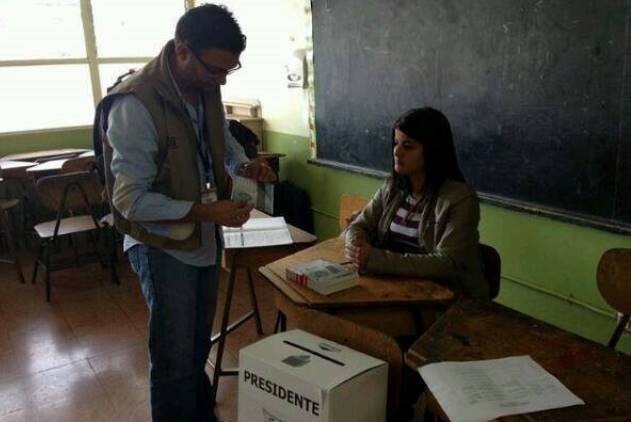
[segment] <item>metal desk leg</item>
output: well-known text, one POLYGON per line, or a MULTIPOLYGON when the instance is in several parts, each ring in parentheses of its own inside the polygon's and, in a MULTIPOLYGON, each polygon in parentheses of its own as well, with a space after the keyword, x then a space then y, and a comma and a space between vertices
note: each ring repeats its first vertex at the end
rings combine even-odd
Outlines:
POLYGON ((218 348, 214 368, 212 388, 213 401, 215 401, 218 388, 219 377, 223 375, 228 375, 232 372, 234 372, 232 375, 238 374, 238 371, 224 371, 221 365, 225 346, 226 336, 228 332, 228 324, 232 299, 233 295, 237 269, 237 264, 239 252, 238 251, 234 253, 231 264, 223 314, 221 322, 220 332, 217 339, 218 343, 218 348))
POLYGON ((278 333, 286 331, 286 316, 279 310, 277 313, 276 321, 274 327, 274 333, 278 333))
POLYGON ((220 326, 220 332, 211 337, 211 346, 218 342, 217 356, 215 362, 207 360, 214 369, 213 380, 213 401, 216 397, 218 386, 219 377, 224 376, 238 376, 238 368, 226 369, 222 369, 222 360, 225 348, 226 336, 254 316, 258 335, 263 334, 262 325, 254 288, 254 284, 251 270, 247 267, 249 293, 252 306, 252 310, 239 318, 234 322, 229 324, 230 311, 234 292, 234 287, 236 282, 237 264, 240 252, 235 250, 230 265, 230 270, 224 308, 220 326))
POLYGON ((261 320, 257 302, 255 291, 251 269, 247 267, 247 271, 249 287, 250 298, 253 311, 253 315, 255 319, 257 332, 260 336, 263 332, 261 320))

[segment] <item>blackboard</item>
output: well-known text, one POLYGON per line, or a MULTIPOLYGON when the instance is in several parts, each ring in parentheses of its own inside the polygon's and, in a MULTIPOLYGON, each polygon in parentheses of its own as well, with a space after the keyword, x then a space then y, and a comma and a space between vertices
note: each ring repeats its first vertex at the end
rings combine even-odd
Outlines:
POLYGON ((312 0, 315 80, 316 161, 382 173, 391 170, 390 125, 404 110, 426 104, 444 111, 452 125, 460 164, 467 181, 486 198, 504 204, 624 231, 631 229, 631 56, 629 29, 631 2, 623 0, 459 0, 312 0))

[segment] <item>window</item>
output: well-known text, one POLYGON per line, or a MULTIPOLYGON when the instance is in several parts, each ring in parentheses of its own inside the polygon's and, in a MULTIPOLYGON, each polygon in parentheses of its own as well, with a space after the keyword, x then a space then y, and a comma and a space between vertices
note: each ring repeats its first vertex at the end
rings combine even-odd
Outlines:
POLYGON ((139 70, 144 63, 135 63, 130 62, 124 63, 103 64, 99 66, 99 72, 101 84, 101 91, 104 96, 107 91, 107 88, 111 87, 115 83, 119 76, 123 75, 131 70, 139 70))
POLYGON ((0 117, 0 132, 12 132, 35 129, 86 125, 93 121, 94 108, 91 94, 89 69, 87 65, 51 65, 4 67, 0 67, 0 117))
POLYGON ((187 7, 193 7, 193 0, 0 0, 0 120, 0 133, 89 125, 93 122, 94 107, 119 76, 132 68, 139 68, 158 53, 166 41, 173 37, 176 23, 187 7))
POLYGON ((183 2, 170 0, 92 0, 96 38, 99 56, 104 57, 132 57, 147 56, 152 57, 157 54, 168 39, 173 38, 177 21, 184 11, 183 2))
POLYGON ((86 54, 81 17, 80 0, 1 0, 0 5, 0 60, 50 59, 73 58, 85 58, 86 54))

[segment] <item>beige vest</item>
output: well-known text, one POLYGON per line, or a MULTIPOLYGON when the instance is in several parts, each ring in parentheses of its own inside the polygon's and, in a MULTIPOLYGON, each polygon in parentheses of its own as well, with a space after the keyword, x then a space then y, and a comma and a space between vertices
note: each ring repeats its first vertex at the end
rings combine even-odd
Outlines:
MULTIPOLYGON (((158 173, 151 189, 174 199, 201 202, 201 184, 197 163, 197 138, 189 116, 170 78, 168 68, 168 58, 173 54, 174 44, 171 40, 156 58, 114 88, 101 102, 102 119, 107 119, 113 99, 120 95, 134 94, 149 111, 156 129, 159 152, 156 161, 158 173)), ((182 240, 175 240, 150 233, 139 224, 125 219, 112 204, 114 178, 111 173, 112 147, 103 135, 103 148, 106 189, 110 202, 116 228, 143 243, 165 249, 195 250, 201 246, 201 226, 197 223, 191 235, 182 240)), ((206 116, 205 135, 212 156, 213 170, 219 199, 226 199, 226 178, 224 164, 225 147, 223 109, 219 86, 216 90, 205 92, 204 96, 206 116)))

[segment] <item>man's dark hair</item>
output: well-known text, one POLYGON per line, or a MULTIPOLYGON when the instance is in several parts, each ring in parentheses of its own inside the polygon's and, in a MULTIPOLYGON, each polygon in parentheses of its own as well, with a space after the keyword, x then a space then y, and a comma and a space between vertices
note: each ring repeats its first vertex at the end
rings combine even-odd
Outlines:
POLYGON ((229 10, 224 5, 206 4, 200 6, 189 9, 178 21, 176 26, 175 37, 176 42, 187 43, 193 50, 198 51, 203 49, 214 48, 231 52, 239 55, 246 47, 246 38, 243 34, 239 25, 229 10))

